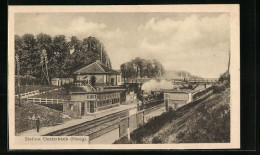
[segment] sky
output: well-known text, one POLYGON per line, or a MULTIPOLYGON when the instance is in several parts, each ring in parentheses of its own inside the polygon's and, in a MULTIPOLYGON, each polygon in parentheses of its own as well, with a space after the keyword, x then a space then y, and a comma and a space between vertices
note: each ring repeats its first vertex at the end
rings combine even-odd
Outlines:
POLYGON ((187 71, 194 75, 206 78, 215 78, 227 70, 228 58, 228 51, 230 42, 229 25, 229 14, 225 13, 148 13, 104 13, 20 13, 15 15, 15 34, 21 36, 27 33, 36 35, 40 33, 45 33, 53 36, 62 34, 65 35, 68 42, 72 36, 77 36, 80 40, 89 36, 97 37, 103 43, 112 63, 112 68, 119 69, 121 64, 130 61, 136 57, 140 57, 146 59, 156 59, 160 61, 166 70, 178 70, 187 71))

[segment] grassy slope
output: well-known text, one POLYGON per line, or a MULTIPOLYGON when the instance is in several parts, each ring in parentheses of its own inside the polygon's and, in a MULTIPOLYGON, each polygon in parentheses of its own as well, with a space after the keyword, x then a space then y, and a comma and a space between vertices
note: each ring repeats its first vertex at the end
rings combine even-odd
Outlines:
POLYGON ((58 90, 50 92, 43 94, 33 96, 33 98, 42 98, 55 99, 59 99, 70 100, 70 96, 66 91, 65 89, 61 89, 59 90, 58 90))
POLYGON ((190 104, 188 104, 175 111, 164 113, 160 116, 155 117, 152 121, 148 123, 136 130, 131 134, 131 141, 127 140, 127 137, 124 137, 116 141, 115 144, 138 143, 213 143, 230 142, 230 109, 229 105, 230 93, 230 89, 228 88, 223 92, 214 94, 207 98, 199 102, 200 101, 190 104))
POLYGON ((21 107, 16 106, 15 109, 15 133, 19 133, 24 131, 36 128, 36 124, 35 120, 32 119, 33 115, 38 114, 41 118, 41 126, 43 127, 56 125, 66 120, 63 120, 61 112, 51 109, 50 108, 38 105, 37 104, 27 103, 23 100, 22 104, 21 102, 21 107))
POLYGON ((188 105, 176 111, 175 115, 171 123, 166 124, 165 126, 154 135, 145 138, 144 141, 146 143, 156 143, 154 142, 163 143, 213 143, 230 142, 230 105, 229 107, 230 99, 230 89, 228 88, 223 92, 219 94, 214 94, 204 101, 195 105, 188 105))
MULTIPOLYGON (((42 91, 46 91, 52 89, 56 88, 54 87, 56 86, 52 86, 38 85, 21 85, 20 88, 20 93, 24 93, 38 90, 42 91)), ((16 85, 15 89, 15 93, 18 94, 18 86, 16 85)))

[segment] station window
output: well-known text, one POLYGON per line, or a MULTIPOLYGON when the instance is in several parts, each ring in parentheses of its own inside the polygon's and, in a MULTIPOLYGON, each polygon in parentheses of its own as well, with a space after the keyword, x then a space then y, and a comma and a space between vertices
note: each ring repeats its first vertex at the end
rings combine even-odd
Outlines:
POLYGON ((73 110, 73 104, 69 104, 70 111, 71 110, 73 110))
POLYGON ((98 107, 102 106, 100 101, 97 102, 98 106, 98 107))

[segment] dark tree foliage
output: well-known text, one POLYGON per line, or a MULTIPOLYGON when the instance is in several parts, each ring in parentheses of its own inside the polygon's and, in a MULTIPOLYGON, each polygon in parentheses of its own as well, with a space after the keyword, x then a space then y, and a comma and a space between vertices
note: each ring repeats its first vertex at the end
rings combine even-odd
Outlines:
POLYGON ((21 77, 31 77, 37 80, 42 82, 37 84, 43 84, 47 82, 46 80, 38 80, 43 79, 43 63, 42 56, 45 49, 47 56, 47 66, 50 79, 56 77, 73 77, 73 72, 85 66, 98 60, 110 67, 111 67, 111 62, 108 56, 104 46, 97 38, 91 36, 83 39, 84 40, 79 40, 76 36, 72 36, 68 42, 65 35, 57 35, 53 37, 47 34, 41 33, 35 36, 31 34, 26 34, 22 36, 15 35, 15 54, 19 55, 20 69, 20 73, 21 77), (102 60, 100 59, 102 54, 102 60))
POLYGON ((120 67, 123 79, 124 78, 133 78, 138 77, 142 78, 147 77, 149 78, 158 77, 164 74, 165 73, 165 69, 164 68, 160 62, 154 59, 152 60, 148 60, 137 57, 133 60, 129 62, 127 62, 121 65, 120 67))

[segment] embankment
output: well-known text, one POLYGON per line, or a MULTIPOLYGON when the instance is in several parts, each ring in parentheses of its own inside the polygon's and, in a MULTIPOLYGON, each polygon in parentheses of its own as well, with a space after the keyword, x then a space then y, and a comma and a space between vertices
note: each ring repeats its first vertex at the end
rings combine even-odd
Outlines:
POLYGON ((17 106, 15 108, 15 133, 17 134, 21 132, 36 128, 35 115, 39 115, 40 117, 41 123, 41 127, 44 127, 56 125, 61 123, 64 121, 65 121, 62 117, 62 113, 59 111, 43 106, 31 103, 29 103, 24 100, 22 100, 21 107, 17 106))
POLYGON ((134 131, 131 135, 131 140, 128 140, 126 136, 116 141, 115 144, 138 143, 146 144, 153 143, 222 143, 230 141, 230 88, 221 89, 221 90, 217 87, 212 95, 202 100, 188 104, 182 107, 175 111, 170 111, 154 118, 146 124, 134 131))

